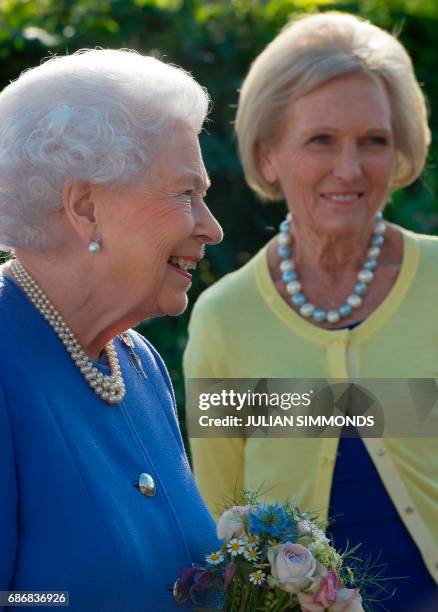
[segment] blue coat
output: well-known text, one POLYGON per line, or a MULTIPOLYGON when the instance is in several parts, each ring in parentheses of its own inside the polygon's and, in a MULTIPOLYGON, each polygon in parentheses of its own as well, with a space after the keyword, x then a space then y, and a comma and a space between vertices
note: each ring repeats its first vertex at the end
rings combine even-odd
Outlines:
POLYGON ((135 332, 130 333, 148 379, 141 376, 127 347, 119 339, 115 342, 126 387, 126 396, 121 405, 108 406, 92 392, 53 330, 11 280, 1 277, 0 302, 0 590, 51 591, 69 591, 71 612, 119 612, 190 610, 190 605, 176 605, 169 590, 182 567, 203 561, 206 553, 217 548, 214 525, 196 488, 184 450, 176 419, 173 393, 165 365, 153 348, 135 332), (156 482, 157 494, 147 498, 134 486, 141 472, 150 473, 156 482))

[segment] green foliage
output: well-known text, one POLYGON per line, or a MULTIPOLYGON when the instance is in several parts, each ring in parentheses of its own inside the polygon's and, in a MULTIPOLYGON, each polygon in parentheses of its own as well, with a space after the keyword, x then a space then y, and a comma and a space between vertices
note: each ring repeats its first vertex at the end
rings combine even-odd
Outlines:
MULTIPOLYGON (((400 32, 400 38, 412 55, 417 73, 432 106, 438 98, 438 80, 436 67, 438 4, 435 0, 359 0, 334 2, 330 0, 185 0, 0 0, 0 81, 5 85, 24 69, 39 63, 41 59, 55 53, 61 54, 85 47, 130 47, 186 67, 208 89, 214 103, 207 129, 201 138, 206 165, 213 182, 207 201, 225 229, 225 239, 221 245, 208 251, 208 260, 202 265, 190 294, 192 304, 202 290, 224 274, 240 266, 265 243, 284 213, 282 205, 262 205, 245 185, 237 155, 232 126, 239 87, 252 60, 295 13, 338 9, 358 14, 391 31, 400 32)), ((432 148, 428 170, 423 179, 394 197, 387 210, 389 219, 417 231, 438 234, 438 209, 434 195, 437 187, 436 168, 437 144, 432 148)), ((141 331, 155 344, 167 363, 175 386, 178 404, 182 414, 184 404, 181 359, 186 337, 188 314, 175 319, 158 319, 141 326, 141 331)), ((432 118, 432 133, 438 134, 437 113, 432 118)))

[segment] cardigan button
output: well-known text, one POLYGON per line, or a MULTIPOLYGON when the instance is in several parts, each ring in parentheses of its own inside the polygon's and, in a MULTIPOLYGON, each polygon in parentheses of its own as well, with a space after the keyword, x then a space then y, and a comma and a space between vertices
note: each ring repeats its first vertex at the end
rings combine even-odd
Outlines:
POLYGON ((414 513, 415 511, 413 507, 411 506, 407 506, 404 510, 406 514, 410 515, 414 513))
POLYGON ((376 452, 378 456, 383 456, 385 453, 386 452, 384 448, 383 447, 379 447, 381 448, 378 448, 376 452))
POLYGON ((320 464, 325 465, 333 464, 335 460, 335 458, 331 456, 323 455, 319 457, 320 464))
POLYGON ((150 474, 145 473, 141 473, 139 477, 138 483, 138 487, 141 492, 144 496, 151 497, 156 494, 156 486, 154 480, 150 474))

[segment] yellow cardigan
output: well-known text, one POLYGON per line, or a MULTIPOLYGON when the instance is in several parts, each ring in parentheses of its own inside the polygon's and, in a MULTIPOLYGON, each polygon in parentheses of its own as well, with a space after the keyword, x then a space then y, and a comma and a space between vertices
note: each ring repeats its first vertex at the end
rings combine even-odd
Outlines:
MULTIPOLYGON (((276 290, 268 270, 266 246, 241 269, 228 275, 202 294, 194 308, 189 328, 189 340, 184 359, 185 376, 189 378, 424 378, 438 377, 438 238, 402 230, 404 239, 404 254, 399 276, 384 302, 360 325, 352 330, 327 330, 315 327, 289 307, 276 290)), ((292 498, 304 509, 318 511, 322 517, 327 513, 338 443, 338 439, 263 438, 239 439, 206 438, 191 440, 195 477, 210 510, 214 513, 218 504, 238 486, 256 490, 262 485, 274 488, 263 497, 267 500, 292 498)), ((420 550, 430 573, 438 583, 438 450, 436 438, 363 439, 363 441, 400 516, 420 550)))

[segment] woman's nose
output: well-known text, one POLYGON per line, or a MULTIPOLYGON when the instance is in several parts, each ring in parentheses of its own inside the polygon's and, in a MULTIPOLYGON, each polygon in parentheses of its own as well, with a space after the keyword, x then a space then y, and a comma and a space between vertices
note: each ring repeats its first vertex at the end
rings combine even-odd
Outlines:
POLYGON ((363 173, 361 157, 359 151, 354 147, 347 147, 343 149, 335 156, 333 168, 333 173, 335 177, 347 183, 361 177, 363 173))
POLYGON ((203 204, 197 218, 195 232, 198 238, 202 239, 203 243, 212 245, 220 243, 223 238, 223 232, 219 223, 205 203, 203 204))

